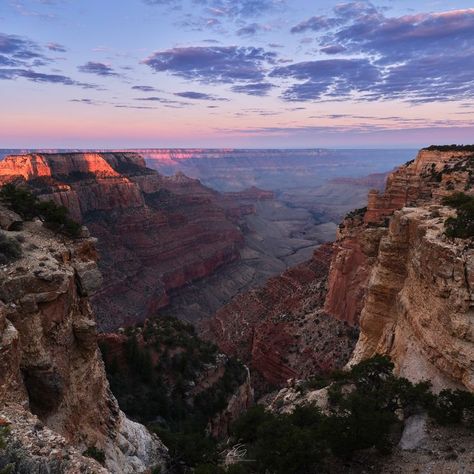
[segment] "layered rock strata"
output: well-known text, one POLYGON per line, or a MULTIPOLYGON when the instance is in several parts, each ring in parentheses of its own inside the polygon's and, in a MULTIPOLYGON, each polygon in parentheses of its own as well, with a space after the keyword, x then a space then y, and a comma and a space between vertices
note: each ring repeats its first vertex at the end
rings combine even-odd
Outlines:
POLYGON ((338 239, 334 245, 335 253, 330 269, 328 293, 325 304, 326 311, 338 319, 354 322, 360 320, 361 334, 351 362, 354 363, 378 353, 390 355, 398 373, 412 380, 431 380, 435 390, 452 387, 474 390, 474 320, 472 280, 473 255, 469 239, 446 239, 444 224, 447 218, 456 215, 454 210, 441 205, 442 198, 457 192, 473 193, 474 153, 458 149, 446 151, 432 148, 420 151, 416 159, 399 168, 388 177, 385 193, 374 192, 370 194, 367 208, 350 214, 340 227, 338 239))
POLYGON ((226 198, 180 173, 172 177, 164 177, 146 167, 143 158, 134 153, 78 153, 46 154, 7 156, 0 164, 0 183, 18 180, 27 181, 43 199, 51 199, 68 208, 73 218, 87 225, 91 233, 98 238, 98 247, 101 257, 99 264, 105 277, 103 286, 92 299, 101 329, 110 330, 123 325, 143 320, 168 304, 170 291, 213 273, 219 266, 238 260, 243 238, 237 224, 241 216, 255 211, 252 206, 241 206, 231 197, 226 198))
POLYGON ((267 384, 282 385, 287 378, 299 378, 339 366, 353 346, 347 336, 347 328, 361 326, 361 334, 352 359, 352 364, 378 353, 391 355, 399 374, 414 380, 430 379, 436 391, 450 386, 474 391, 474 319, 472 284, 472 243, 468 240, 446 239, 444 223, 456 211, 441 205, 442 198, 459 191, 474 195, 474 152, 458 148, 447 150, 431 147, 420 151, 417 157, 389 175, 384 193, 374 191, 370 193, 367 207, 350 212, 339 226, 336 242, 316 251, 312 260, 270 280, 264 288, 240 295, 216 313, 209 323, 203 325, 203 333, 218 344, 223 351, 241 357, 267 384))
POLYGON ((361 335, 351 361, 356 362, 378 353, 390 355, 399 374, 413 380, 431 380, 435 391, 447 387, 474 390, 474 251, 467 242, 462 240, 450 241, 444 236, 444 220, 453 215, 452 209, 436 206, 427 206, 397 210, 390 221, 388 233, 381 241, 376 263, 371 272, 365 305, 361 314, 361 335))
POLYGON ((201 331, 202 335, 218 344, 223 352, 241 359, 248 364, 254 376, 256 387, 261 390, 273 386, 283 386, 289 378, 302 378, 316 372, 324 372, 343 366, 348 359, 354 346, 357 332, 346 323, 328 316, 322 309, 326 293, 326 279, 332 252, 331 245, 323 245, 315 251, 312 259, 287 271, 280 276, 270 279, 264 287, 239 295, 215 314, 211 320, 202 324, 201 331))
MULTIPOLYGON (((120 409, 109 388, 97 343, 96 322, 88 299, 101 281, 100 273, 96 265, 95 241, 89 238, 72 241, 59 237, 46 230, 39 221, 23 223, 23 230, 1 232, 21 245, 22 257, 0 267, 0 414, 11 428, 3 461, 10 461, 19 467, 32 462, 31 472, 46 472, 46 465, 72 473, 73 459, 68 458, 70 450, 64 443, 76 447, 79 453, 91 447, 104 452, 106 471, 116 473, 143 472, 154 465, 162 465, 167 456, 165 446, 142 426, 127 419, 120 409), (57 446, 49 456, 50 464, 44 458, 44 448, 57 442, 57 446), (32 413, 48 428, 42 433, 42 428, 32 429, 36 425, 32 413), (20 451, 24 457, 18 458, 20 451)), ((90 465, 78 458, 77 462, 90 465)), ((91 469, 84 472, 102 472, 91 469)))

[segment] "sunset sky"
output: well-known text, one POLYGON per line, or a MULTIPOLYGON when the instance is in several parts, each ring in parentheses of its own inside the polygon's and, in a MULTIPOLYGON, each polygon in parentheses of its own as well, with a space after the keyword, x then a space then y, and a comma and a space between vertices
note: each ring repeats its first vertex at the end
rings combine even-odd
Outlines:
POLYGON ((72 147, 77 148, 116 147, 416 147, 434 143, 474 143, 474 10, 472 1, 400 0, 343 3, 324 0, 0 0, 0 148, 72 147))

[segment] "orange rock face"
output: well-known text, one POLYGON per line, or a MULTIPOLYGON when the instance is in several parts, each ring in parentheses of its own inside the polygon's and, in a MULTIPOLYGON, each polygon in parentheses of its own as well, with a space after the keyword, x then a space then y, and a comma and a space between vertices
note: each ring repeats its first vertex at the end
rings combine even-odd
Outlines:
POLYGON ((363 225, 363 213, 352 217, 346 218, 339 227, 337 240, 333 243, 333 256, 330 267, 328 279, 328 290, 325 301, 324 308, 327 313, 340 320, 354 326, 358 325, 360 313, 364 304, 366 290, 371 269, 376 259, 380 239, 386 232, 385 228, 367 227, 363 225))
POLYGON ((449 241, 444 235, 444 220, 454 214, 450 208, 421 206, 396 211, 390 222, 388 234, 382 239, 376 264, 372 270, 365 304, 361 316, 361 336, 352 359, 354 363, 378 353, 389 355, 394 362, 398 373, 412 380, 429 380, 436 391, 445 388, 462 388, 474 391, 474 324, 472 320, 473 293, 471 284, 474 253, 460 238, 457 242, 449 241))
POLYGON ((223 352, 240 358, 250 366, 257 388, 284 385, 289 378, 301 378, 316 372, 324 372, 341 366, 347 361, 355 342, 356 332, 346 324, 327 316, 322 309, 326 293, 326 279, 332 252, 331 245, 324 245, 316 250, 312 259, 287 271, 280 276, 270 279, 264 287, 238 296, 216 313, 211 320, 203 324, 201 334, 217 343, 223 352))
POLYGON ((242 209, 235 201, 205 187, 197 180, 190 179, 180 173, 173 177, 164 177, 145 167, 144 159, 134 153, 68 153, 64 154, 36 154, 6 157, 0 164, 0 183, 24 178, 39 192, 41 199, 52 199, 68 208, 73 218, 87 225, 93 236, 98 238, 98 247, 101 257, 100 266, 104 276, 104 285, 92 300, 101 329, 111 330, 122 325, 144 320, 169 302, 169 292, 192 281, 209 275, 222 265, 237 260, 243 237, 236 224, 242 213, 253 212, 253 209, 242 209))

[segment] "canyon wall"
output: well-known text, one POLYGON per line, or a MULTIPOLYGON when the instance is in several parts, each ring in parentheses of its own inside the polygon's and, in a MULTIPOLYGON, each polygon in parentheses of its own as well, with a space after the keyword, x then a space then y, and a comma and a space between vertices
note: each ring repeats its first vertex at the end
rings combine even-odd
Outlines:
POLYGON ((355 363, 378 353, 390 355, 398 373, 413 380, 429 379, 436 390, 447 387, 456 387, 474 390, 474 334, 472 280, 473 255, 469 240, 449 239, 444 235, 444 221, 456 213, 452 209, 441 205, 442 198, 456 192, 473 193, 474 153, 463 149, 443 150, 432 148, 420 151, 415 160, 399 168, 388 177, 385 192, 370 192, 367 208, 352 212, 341 224, 329 273, 328 293, 324 309, 335 318, 356 324, 360 320, 361 334, 350 363, 355 363))
MULTIPOLYGON (((414 150, 346 150, 312 149, 138 149, 137 152, 144 156, 151 168, 167 175, 182 171, 188 176, 200 179, 203 183, 221 191, 239 191, 252 186, 275 191, 290 190, 297 193, 303 188, 310 190, 317 188, 333 178, 363 177, 370 173, 383 173, 394 168, 413 156, 414 150)), ((305 193, 300 193, 302 199, 305 193)))
POLYGON ((324 372, 341 367, 348 361, 358 333, 346 323, 326 315, 322 308, 326 293, 326 280, 332 253, 331 244, 320 246, 315 252, 312 259, 285 272, 281 275, 270 279, 261 289, 253 290, 233 298, 231 302, 222 308, 208 321, 204 321, 201 326, 201 335, 215 342, 224 353, 237 357, 249 365, 252 372, 255 386, 261 391, 274 386, 283 386, 289 378, 303 378, 317 372, 324 372))
POLYGON ((365 305, 361 314, 361 335, 352 358, 352 364, 378 353, 389 355, 396 365, 397 373, 412 380, 430 380, 435 390, 446 388, 462 388, 474 391, 474 251, 467 242, 460 239, 453 242, 444 237, 444 220, 453 214, 453 209, 433 205, 397 210, 391 219, 387 235, 382 238, 376 264, 371 273, 365 305))
MULTIPOLYGON (((144 319, 169 303, 169 292, 213 273, 217 268, 238 259, 243 236, 238 227, 239 218, 256 210, 248 205, 241 206, 232 196, 226 197, 179 173, 172 177, 165 177, 147 168, 142 157, 134 153, 66 153, 61 154, 33 154, 6 157, 0 164, 0 182, 26 180, 42 199, 51 199, 68 208, 73 218, 87 225, 93 236, 98 237, 98 249, 101 257, 99 264, 104 276, 104 284, 92 299, 101 330, 109 330, 144 319)), ((258 190, 251 190, 255 196, 258 190)))
POLYGON ((1 461, 13 463, 22 472, 76 472, 105 472, 96 462, 82 458, 81 453, 88 448, 95 448, 104 453, 107 472, 120 473, 143 472, 150 467, 162 465, 167 458, 167 450, 156 437, 150 434, 143 426, 129 420, 121 411, 109 388, 97 342, 96 323, 89 299, 103 281, 96 264, 97 255, 93 239, 83 238, 72 242, 45 229, 39 221, 22 223, 22 230, 17 230, 20 217, 0 206, 2 245, 2 253, 8 256, 5 241, 11 250, 16 242, 21 248, 14 261, 6 261, 0 268, 0 417, 1 425, 9 428, 1 461), (10 230, 12 221, 16 223, 16 231, 10 230))
POLYGON ((474 356, 474 318, 472 286, 473 251, 469 240, 449 239, 444 235, 444 221, 456 212, 441 204, 442 198, 458 191, 473 194, 474 153, 465 149, 444 150, 435 148, 420 150, 416 158, 388 176, 385 191, 371 191, 367 207, 351 211, 339 225, 336 242, 318 248, 312 259, 272 279, 261 290, 254 290, 235 297, 202 326, 202 334, 217 343, 224 352, 241 357, 256 374, 260 387, 285 384, 285 379, 300 378, 341 366, 349 357, 359 325, 361 333, 350 363, 354 363, 378 353, 390 355, 398 373, 413 380, 431 379, 435 390, 445 387, 459 387, 473 390, 474 356))

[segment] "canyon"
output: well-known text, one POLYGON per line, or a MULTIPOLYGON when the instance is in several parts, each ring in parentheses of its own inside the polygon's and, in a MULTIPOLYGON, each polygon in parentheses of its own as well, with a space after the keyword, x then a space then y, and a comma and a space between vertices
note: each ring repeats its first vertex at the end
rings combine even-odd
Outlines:
POLYGON ((47 149, 30 150, 0 149, 0 159, 10 155, 23 155, 32 153, 59 154, 75 152, 80 153, 133 152, 145 158, 147 166, 166 176, 170 176, 180 172, 191 178, 199 179, 204 185, 221 192, 238 192, 253 186, 275 192, 285 191, 291 189, 301 195, 298 190, 307 190, 316 188, 334 179, 345 178, 365 178, 368 174, 384 173, 412 158, 417 151, 413 149, 298 149, 191 149, 140 148, 124 150, 95 150, 47 149))
MULTIPOLYGON (((173 315, 194 322, 207 318, 238 294, 260 286, 270 278, 309 258, 317 245, 332 240, 340 217, 355 205, 364 202, 370 183, 358 180, 333 181, 305 193, 305 198, 299 201, 292 195, 284 199, 276 198, 277 192, 251 187, 239 191, 217 192, 186 176, 179 169, 174 176, 165 176, 146 167, 146 161, 136 153, 50 153, 8 155, 0 164, 0 182, 25 181, 44 199, 51 199, 68 208, 72 218, 86 225, 93 236, 98 237, 99 263, 105 283, 92 300, 101 332, 144 320, 159 311, 164 315, 173 315)), ((275 158, 275 151, 262 154, 269 167, 272 163, 279 175, 288 170, 284 157, 275 158)), ((223 157, 230 176, 235 172, 232 159, 223 157)), ((248 152, 243 155, 248 167, 251 160, 248 152)), ((383 174, 376 184, 381 188, 384 178, 383 174)), ((302 165, 309 159, 305 156, 302 165)))
MULTIPOLYGON (((305 195, 289 190, 278 192, 252 187, 243 190, 215 191, 178 171, 170 177, 148 168, 144 158, 132 152, 9 155, 0 164, 0 182, 26 185, 42 200, 51 200, 68 208, 72 217, 84 225, 77 241, 51 232, 37 219, 29 222, 0 205, 1 233, 21 247, 21 256, 0 265, 0 320, 2 363, 0 383, 0 427, 8 427, 7 462, 23 463, 32 473, 53 466, 63 472, 139 472, 168 463, 169 452, 160 439, 138 422, 167 426, 174 420, 161 417, 162 404, 143 414, 150 407, 139 397, 152 389, 165 390, 167 408, 182 398, 185 407, 201 407, 208 416, 205 428, 214 437, 228 436, 230 424, 253 403, 254 392, 273 411, 291 412, 299 405, 328 403, 327 389, 301 390, 305 381, 351 367, 376 355, 389 356, 397 374, 413 382, 429 381, 435 393, 447 388, 474 391, 474 252, 470 238, 447 237, 445 229, 458 212, 444 199, 458 193, 473 197, 474 153, 468 146, 423 148, 414 159, 387 175, 381 172, 363 177, 334 177, 305 195), (104 453, 106 467, 83 455, 91 447, 104 453), (371 187, 365 206, 347 212, 349 202, 364 204, 361 194, 371 187), (172 315, 192 322, 197 329, 181 321, 170 319, 172 315), (98 342, 102 346, 111 392, 98 342), (331 198, 343 188, 340 199, 331 198), (334 222, 344 213, 337 227, 334 222)), ((420 467, 415 452, 432 463, 427 447, 410 454, 399 445, 390 460, 394 465, 420 467)), ((439 441, 457 436, 454 431, 433 427, 436 436, 424 445, 443 450, 439 441)), ((472 446, 471 437, 460 431, 463 447, 472 446)), ((379 472, 392 472, 387 464, 378 466, 379 472)))
POLYGON ((226 198, 179 173, 171 178, 164 177, 146 167, 143 159, 137 154, 104 154, 27 155, 6 157, 0 164, 0 178, 1 182, 25 181, 44 199, 50 199, 68 208, 72 218, 87 225, 92 235, 98 238, 98 249, 101 256, 99 264, 105 277, 104 284, 92 300, 101 330, 112 329, 145 319, 169 302, 169 291, 210 274, 222 265, 237 260, 244 238, 238 226, 240 216, 255 212, 251 204, 241 204, 233 198, 226 198))
POLYGON ((442 204, 442 199, 458 191, 472 195, 473 153, 460 147, 446 150, 434 147, 420 151, 415 159, 402 166, 389 175, 384 192, 370 191, 367 207, 350 212, 340 224, 335 242, 317 250, 311 260, 268 282, 262 290, 239 295, 221 309, 203 326, 202 334, 217 344, 224 351, 236 354, 248 363, 264 381, 281 387, 285 385, 284 378, 306 378, 307 352, 301 341, 317 335, 324 344, 321 355, 317 339, 310 344, 311 357, 316 363, 311 370, 321 372, 325 365, 342 368, 346 360, 352 365, 376 354, 388 355, 394 361, 396 373, 415 381, 430 380, 436 392, 444 388, 460 388, 473 391, 474 359, 472 272, 473 256, 469 240, 449 239, 444 233, 446 219, 455 215, 453 209, 442 204), (360 335, 351 356, 351 333, 336 325, 335 320, 356 331, 360 326, 360 335), (332 328, 319 333, 320 317, 311 321, 312 314, 325 315, 331 322, 332 328), (301 321, 309 321, 293 328, 289 338, 284 319, 294 320, 297 313, 301 321), (327 350, 333 338, 339 343, 339 354, 327 350), (299 341, 292 357, 287 355, 295 341, 299 341), (314 263, 320 272, 307 273, 314 263), (325 247, 326 258, 322 262, 321 253, 325 247), (307 306, 306 291, 312 304, 307 306), (282 374, 277 381, 273 373, 282 374))
MULTIPOLYGON (((402 375, 418 372, 420 377, 432 378, 441 387, 448 383, 440 372, 447 373, 455 386, 471 387, 472 369, 469 365, 471 328, 468 317, 456 316, 456 329, 445 335, 442 345, 456 347, 465 362, 459 366, 436 352, 436 338, 422 329, 428 323, 389 315, 406 309, 408 298, 419 298, 405 288, 407 275, 424 275, 424 268, 411 268, 409 263, 429 258, 424 250, 412 255, 406 249, 428 248, 433 251, 433 260, 450 258, 455 269, 457 259, 464 261, 466 270, 455 270, 469 275, 470 253, 443 237, 443 221, 453 212, 441 205, 442 198, 459 190, 470 192, 472 168, 471 151, 424 149, 416 157, 387 176, 380 173, 361 178, 338 178, 326 183, 318 192, 326 194, 329 201, 338 188, 357 189, 356 195, 373 185, 379 188, 386 179, 385 191, 370 190, 366 207, 347 213, 339 225, 335 243, 315 247, 329 240, 329 235, 315 243, 311 228, 303 230, 291 220, 292 215, 310 212, 304 208, 291 209, 275 199, 275 193, 254 188, 221 194, 182 174, 166 177, 146 167, 144 158, 134 153, 125 153, 11 156, 0 163, 0 175, 4 181, 23 178, 45 198, 52 198, 70 209, 72 215, 88 226, 92 235, 97 237, 105 283, 92 299, 102 331, 139 321, 156 314, 177 316, 197 324, 203 336, 217 344, 223 352, 241 358, 255 373, 261 386, 283 385, 288 378, 303 378, 313 371, 325 371, 341 367, 349 361, 359 326, 361 334, 352 358, 353 363, 377 352, 401 355, 396 367, 402 375), (403 357, 417 346, 426 348, 426 353, 417 355, 419 368, 403 362, 403 357), (430 239, 414 240, 412 226, 419 235, 429 233, 430 239), (456 345, 456 332, 466 334, 456 345), (391 260, 396 253, 397 259, 392 275, 391 260), (287 244, 290 233, 296 247, 287 244)), ((446 290, 458 302, 470 291, 468 283, 456 290, 446 290)), ((334 220, 341 209, 325 208, 322 196, 319 211, 333 214, 334 220)), ((192 159, 175 153, 172 163, 192 159)), ((453 283, 448 280, 438 284, 449 289, 453 283)), ((469 303, 458 311, 470 314, 469 303)), ((455 301, 444 301, 452 310, 455 301)), ((439 314, 440 329, 445 317, 439 314)), ((440 303, 440 312, 449 310, 440 303)), ((412 289, 416 280, 409 280, 412 289)))

